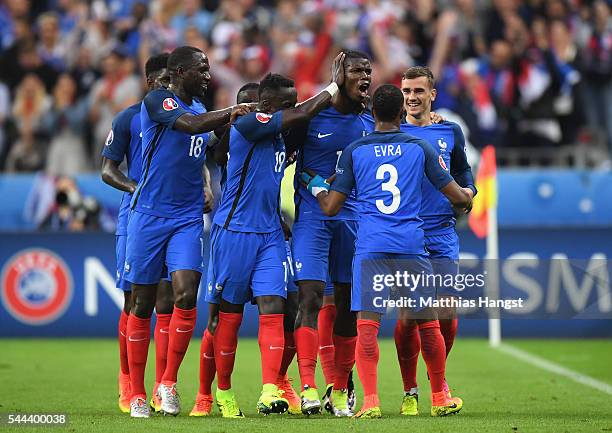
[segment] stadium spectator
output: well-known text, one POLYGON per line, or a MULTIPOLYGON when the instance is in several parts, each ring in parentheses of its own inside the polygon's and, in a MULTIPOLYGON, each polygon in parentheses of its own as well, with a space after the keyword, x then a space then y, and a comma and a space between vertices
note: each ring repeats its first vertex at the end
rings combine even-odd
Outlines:
POLYGON ((43 126, 51 138, 46 163, 46 172, 51 175, 58 176, 75 176, 79 173, 90 170, 87 157, 83 138, 87 115, 86 100, 77 101, 76 84, 72 77, 67 74, 62 74, 58 80, 53 92, 53 106, 42 120, 43 126))
MULTIPOLYGON (((51 1, 1 0, 0 5, 0 80, 7 86, 12 98, 23 77, 34 72, 51 93, 60 72, 68 72, 76 80, 79 97, 91 91, 99 75, 106 75, 106 58, 119 46, 123 57, 134 59, 139 70, 150 53, 169 51, 183 42, 209 52, 215 77, 205 102, 213 110, 216 103, 223 104, 247 81, 256 81, 269 70, 293 77, 302 100, 317 92, 327 81, 322 74, 331 62, 331 53, 343 47, 365 51, 372 57, 374 86, 386 82, 398 82, 400 73, 409 65, 428 65, 437 77, 439 94, 434 109, 448 108, 468 124, 476 147, 492 142, 498 147, 571 145, 591 135, 593 142, 607 143, 612 152, 612 23, 609 0, 576 3, 559 0, 494 0, 490 3, 473 0, 435 1, 427 0, 278 0, 141 0, 111 1, 59 0, 51 1)), ((86 143, 98 143, 96 129, 101 119, 85 126, 86 143)), ((8 142, 12 142, 9 122, 2 125, 8 142)))
POLYGON ((43 133, 42 119, 51 107, 51 101, 45 90, 44 86, 40 79, 34 74, 28 74, 17 89, 12 111, 12 118, 17 130, 17 139, 10 150, 7 158, 6 167, 8 172, 33 172, 43 168, 46 156, 46 140, 43 133))
POLYGON ((99 166, 101 150, 105 140, 114 115, 123 109, 137 102, 143 93, 140 80, 134 73, 134 59, 126 58, 120 50, 114 50, 102 61, 103 75, 93 86, 89 94, 90 118, 93 128, 93 151, 95 168, 99 166))

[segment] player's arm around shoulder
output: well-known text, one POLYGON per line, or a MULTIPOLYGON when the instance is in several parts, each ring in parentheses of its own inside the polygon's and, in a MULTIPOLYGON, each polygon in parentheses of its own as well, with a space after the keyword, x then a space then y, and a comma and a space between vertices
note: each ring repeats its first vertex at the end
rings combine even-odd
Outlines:
POLYGON ((446 121, 445 123, 453 130, 454 138, 454 145, 451 154, 450 172, 452 176, 459 185, 465 189, 472 199, 477 193, 471 167, 467 159, 465 137, 459 125, 453 122, 446 121))
POLYGON ((211 131, 228 123, 234 117, 248 113, 252 108, 252 104, 241 104, 220 110, 212 111, 200 114, 193 114, 181 107, 177 100, 177 96, 168 90, 164 89, 158 89, 150 92, 144 97, 144 104, 150 119, 153 121, 188 134, 198 134, 211 131))
POLYGON ((285 130, 292 127, 302 125, 321 111, 329 106, 333 98, 339 91, 340 86, 344 83, 344 65, 345 53, 339 53, 332 62, 331 80, 331 84, 315 96, 299 104, 295 107, 283 110, 282 129, 285 130))
POLYGON ((431 146, 431 145, 422 139, 414 138, 414 142, 418 144, 424 153, 425 159, 425 174, 432 184, 443 193, 454 206, 467 213, 471 209, 472 201, 471 195, 454 180, 445 168, 445 164, 442 159, 431 146))

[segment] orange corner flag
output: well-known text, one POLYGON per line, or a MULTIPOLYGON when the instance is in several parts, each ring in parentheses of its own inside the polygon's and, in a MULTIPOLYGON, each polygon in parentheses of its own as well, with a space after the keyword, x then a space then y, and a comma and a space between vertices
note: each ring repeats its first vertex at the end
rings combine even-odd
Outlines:
POLYGON ((478 193, 474 200, 473 207, 468 220, 469 226, 478 238, 483 238, 487 236, 488 226, 488 216, 489 210, 497 207, 496 159, 495 148, 491 145, 486 145, 482 151, 476 179, 476 186, 478 193))

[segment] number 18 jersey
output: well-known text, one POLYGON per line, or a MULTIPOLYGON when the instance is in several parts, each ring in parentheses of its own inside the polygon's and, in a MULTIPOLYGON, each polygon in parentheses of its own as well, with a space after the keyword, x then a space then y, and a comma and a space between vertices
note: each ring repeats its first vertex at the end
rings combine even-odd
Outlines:
POLYGON ((392 253, 424 255, 424 233, 422 228, 423 223, 419 216, 422 197, 421 185, 425 175, 437 189, 441 189, 453 180, 440 164, 436 153, 428 143, 413 136, 397 131, 389 132, 374 132, 348 146, 340 158, 336 172, 337 178, 330 188, 348 196, 354 187, 360 211, 355 254, 366 253, 392 253))
POLYGON ((140 116, 142 131, 142 172, 139 184, 132 200, 132 209, 150 215, 168 218, 201 218, 204 210, 203 180, 202 171, 205 160, 205 152, 209 134, 207 133, 193 135, 174 129, 174 122, 185 113, 196 115, 207 112, 204 105, 194 98, 190 106, 182 101, 173 93, 162 88, 148 93, 142 102, 140 116))

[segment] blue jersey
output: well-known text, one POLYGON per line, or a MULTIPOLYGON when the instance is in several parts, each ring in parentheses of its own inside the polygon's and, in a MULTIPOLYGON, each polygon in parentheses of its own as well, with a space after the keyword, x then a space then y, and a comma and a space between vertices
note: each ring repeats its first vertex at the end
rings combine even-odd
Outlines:
POLYGON ((253 112, 241 117, 231 126, 226 181, 219 207, 214 217, 214 223, 229 230, 241 232, 269 233, 280 229, 280 186, 285 167, 285 144, 281 134, 282 112, 278 111, 272 115, 253 112))
MULTIPOLYGON (((448 171, 458 184, 463 187, 469 187, 476 193, 472 172, 465 153, 465 141, 462 131, 457 124, 447 121, 442 123, 425 126, 417 126, 407 123, 401 125, 402 131, 427 141, 438 156, 439 161, 444 164, 444 168, 448 171)), ((423 221, 423 228, 427 234, 439 234, 454 230, 455 222, 455 217, 451 203, 429 180, 424 179, 422 186, 423 201, 422 202, 420 216, 423 221)))
POLYGON ((311 120, 297 162, 294 184, 295 192, 296 221, 303 219, 330 220, 358 220, 358 215, 354 193, 350 194, 342 210, 334 217, 325 216, 321 210, 317 201, 300 182, 299 175, 305 169, 310 169, 326 179, 333 175, 342 152, 349 144, 362 137, 373 130, 373 124, 364 119, 363 115, 353 114, 341 114, 333 106, 322 111, 311 120))
POLYGON ((186 104, 170 91, 159 89, 146 94, 141 106, 140 117, 142 129, 142 150, 143 172, 137 189, 132 200, 132 208, 140 212, 160 217, 171 218, 201 218, 204 210, 203 181, 202 173, 209 133, 191 135, 174 129, 174 122, 185 113, 196 115, 207 112, 204 105, 195 98, 190 106, 186 104))
MULTIPOLYGON (((105 157, 118 163, 126 159, 128 171, 127 176, 136 182, 140 180, 142 164, 141 143, 140 102, 129 107, 117 114, 112 123, 112 127, 107 138, 102 154, 105 157)), ((132 194, 125 191, 123 195, 119 211, 116 234, 121 235, 127 235, 127 222, 132 194)))
POLYGON ((355 254, 375 252, 380 253, 425 254, 423 224, 419 216, 422 195, 421 184, 425 175, 438 190, 453 180, 448 172, 441 166, 436 153, 427 142, 404 133, 394 132, 375 132, 353 143, 345 149, 338 163, 337 176, 330 188, 348 196, 354 188, 360 211, 355 254))

